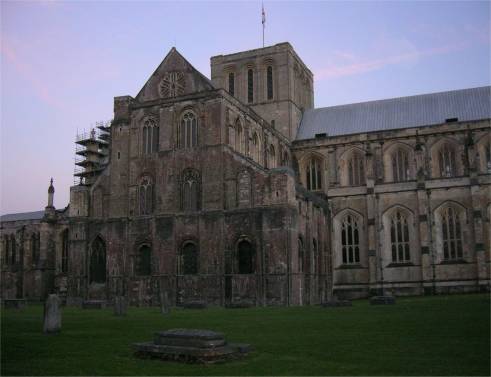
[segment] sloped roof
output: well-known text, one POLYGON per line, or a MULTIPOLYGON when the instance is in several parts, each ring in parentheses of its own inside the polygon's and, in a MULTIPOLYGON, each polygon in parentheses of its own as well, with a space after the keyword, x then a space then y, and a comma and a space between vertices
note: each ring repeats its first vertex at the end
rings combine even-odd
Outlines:
POLYGON ((366 102, 307 110, 304 113, 297 134, 296 140, 309 139, 320 133, 325 133, 329 136, 333 136, 405 128, 434 125, 445 123, 446 119, 457 118, 459 122, 486 119, 491 118, 491 86, 411 96, 366 102))
POLYGON ((8 214, 0 216, 0 221, 3 222, 15 221, 36 220, 41 220, 46 212, 43 210, 41 211, 28 212, 20 213, 8 214))

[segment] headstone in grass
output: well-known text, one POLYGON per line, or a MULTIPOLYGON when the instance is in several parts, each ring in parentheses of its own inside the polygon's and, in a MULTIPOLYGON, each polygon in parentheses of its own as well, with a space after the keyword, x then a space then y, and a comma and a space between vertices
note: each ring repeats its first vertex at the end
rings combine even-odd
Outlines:
POLYGON ((395 304, 395 298, 394 296, 390 296, 385 295, 381 296, 374 296, 370 298, 370 304, 373 305, 391 305, 395 304))
POLYGON ((164 291, 163 293, 162 291, 159 293, 160 307, 161 314, 169 314, 170 312, 170 303, 169 301, 167 292, 164 291))
POLYGON ((125 297, 123 296, 116 296, 114 299, 114 315, 117 316, 125 316, 127 313, 127 301, 125 297))
POLYGON ((45 302, 44 309, 44 314, 43 333, 50 334, 57 333, 61 331, 61 301, 59 297, 54 294, 50 294, 45 302))

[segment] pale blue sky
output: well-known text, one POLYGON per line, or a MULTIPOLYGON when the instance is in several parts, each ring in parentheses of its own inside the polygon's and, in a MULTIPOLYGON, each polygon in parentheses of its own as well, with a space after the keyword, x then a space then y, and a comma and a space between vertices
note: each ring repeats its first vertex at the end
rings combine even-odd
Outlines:
MULTIPOLYGON (((112 118, 113 96, 136 94, 173 45, 197 68, 208 77, 210 56, 261 47, 261 3, 257 1, 243 2, 150 2, 82 1, 74 2, 38 1, 1 1, 1 6, 1 214, 42 209, 46 206, 49 177, 55 177, 55 205, 60 209, 69 203, 69 187, 73 182, 74 137, 78 130, 89 129, 94 122, 112 118)), ((350 2, 312 1, 294 2, 266 1, 266 45, 289 41, 314 74, 316 107, 480 86, 490 85, 490 3, 466 1, 442 2, 350 2)))

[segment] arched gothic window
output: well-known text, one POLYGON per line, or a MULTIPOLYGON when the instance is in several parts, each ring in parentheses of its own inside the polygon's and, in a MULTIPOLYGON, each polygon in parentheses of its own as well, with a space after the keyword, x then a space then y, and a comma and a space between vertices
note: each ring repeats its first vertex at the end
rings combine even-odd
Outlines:
POLYGON ((158 151, 159 139, 159 128, 154 119, 150 119, 145 120, 142 132, 143 132, 142 141, 142 148, 143 154, 150 154, 154 153, 158 151))
POLYGON ((304 268, 303 264, 304 258, 304 245, 303 240, 301 236, 299 236, 298 239, 298 272, 301 273, 303 272, 304 268))
POLYGON ((253 69, 248 69, 247 74, 247 95, 248 103, 252 103, 254 100, 254 73, 253 69))
POLYGON ((69 231, 67 228, 62 234, 62 248, 61 265, 61 269, 62 273, 67 273, 68 271, 68 262, 69 242, 69 231))
POLYGON ((318 158, 313 157, 308 160, 306 171, 306 185, 308 190, 318 190, 322 189, 322 183, 321 164, 318 158))
POLYGON ((182 203, 182 207, 181 207, 183 211, 196 211, 200 209, 199 192, 200 194, 200 178, 199 173, 195 170, 191 169, 187 169, 183 172, 182 179, 182 186, 181 193, 182 203))
POLYGON ((139 202, 139 211, 140 215, 147 215, 153 213, 153 185, 150 177, 143 177, 138 188, 139 202))
POLYGON ((251 274, 255 273, 255 255, 254 250, 252 245, 249 241, 245 240, 241 240, 237 246, 237 251, 238 273, 241 274, 251 274))
POLYGON ((461 222, 458 211, 456 211, 453 207, 449 206, 443 210, 441 217, 443 249, 443 256, 444 260, 457 260, 463 258, 462 229, 461 222))
POLYGON ((268 100, 272 100, 273 98, 273 70, 272 66, 268 66, 267 69, 267 98, 268 100))
POLYGON ((136 263, 136 271, 137 275, 142 276, 146 276, 151 275, 152 271, 151 266, 151 250, 150 246, 145 244, 145 245, 140 246, 139 250, 138 251, 136 263))
POLYGON ((90 283, 106 283, 106 248, 105 243, 99 235, 92 243, 90 261, 90 283))
POLYGON ((438 155, 439 169, 441 177, 452 177, 456 176, 457 172, 455 153, 455 148, 448 144, 444 144, 440 149, 438 155))
POLYGON ((228 91, 230 95, 234 96, 235 94, 235 76, 234 72, 230 72, 228 75, 228 91))
POLYGON ((178 143, 179 147, 187 149, 196 147, 198 143, 198 125, 196 116, 192 111, 187 111, 182 115, 181 119, 179 133, 179 138, 178 143))
POLYGON ((348 181, 350 186, 359 186, 365 184, 365 179, 364 160, 360 152, 354 152, 349 161, 348 162, 348 181))
POLYGON ((261 159, 260 157, 261 155, 261 150, 260 141, 259 137, 256 132, 254 132, 252 138, 252 149, 251 153, 252 157, 256 162, 260 163, 261 159))
POLYGON ((8 265, 9 263, 9 242, 7 236, 3 235, 2 240, 3 245, 1 258, 2 260, 2 265, 8 265))
POLYGON ((342 223, 341 232, 342 256, 342 260, 343 264, 356 264, 360 262, 360 234, 358 222, 354 216, 349 214, 344 217, 342 223))
POLYGON ((236 122, 235 133, 235 141, 236 143, 235 148, 237 152, 244 153, 245 151, 245 133, 241 123, 239 119, 238 118, 236 122))
POLYGON ((274 146, 271 143, 268 149, 268 168, 275 168, 276 166, 276 155, 274 146))
POLYGON ((409 178, 409 155, 407 151, 399 147, 392 155, 391 161, 392 165, 393 181, 398 182, 407 181, 409 178))
POLYGON ((410 250, 409 227, 408 220, 406 216, 402 213, 400 211, 396 211, 392 216, 390 226, 391 244, 392 262, 397 263, 402 263, 410 261, 410 250))
POLYGON ((182 248, 180 258, 180 266, 179 270, 181 275, 193 275, 198 273, 198 250, 196 245, 192 242, 185 242, 182 248))
POLYGON ((31 251, 32 263, 35 264, 39 262, 40 256, 40 234, 38 233, 33 233, 31 236, 31 251))

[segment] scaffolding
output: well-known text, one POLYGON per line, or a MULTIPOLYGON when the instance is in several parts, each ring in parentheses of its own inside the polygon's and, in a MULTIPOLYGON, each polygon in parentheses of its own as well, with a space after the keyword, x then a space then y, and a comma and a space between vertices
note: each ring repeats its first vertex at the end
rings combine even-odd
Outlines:
POLYGON ((97 178, 109 163, 110 151, 110 131, 111 121, 105 122, 96 122, 95 127, 91 127, 90 131, 85 131, 77 134, 75 139, 74 180, 74 185, 85 185, 89 186, 93 184, 97 178))

